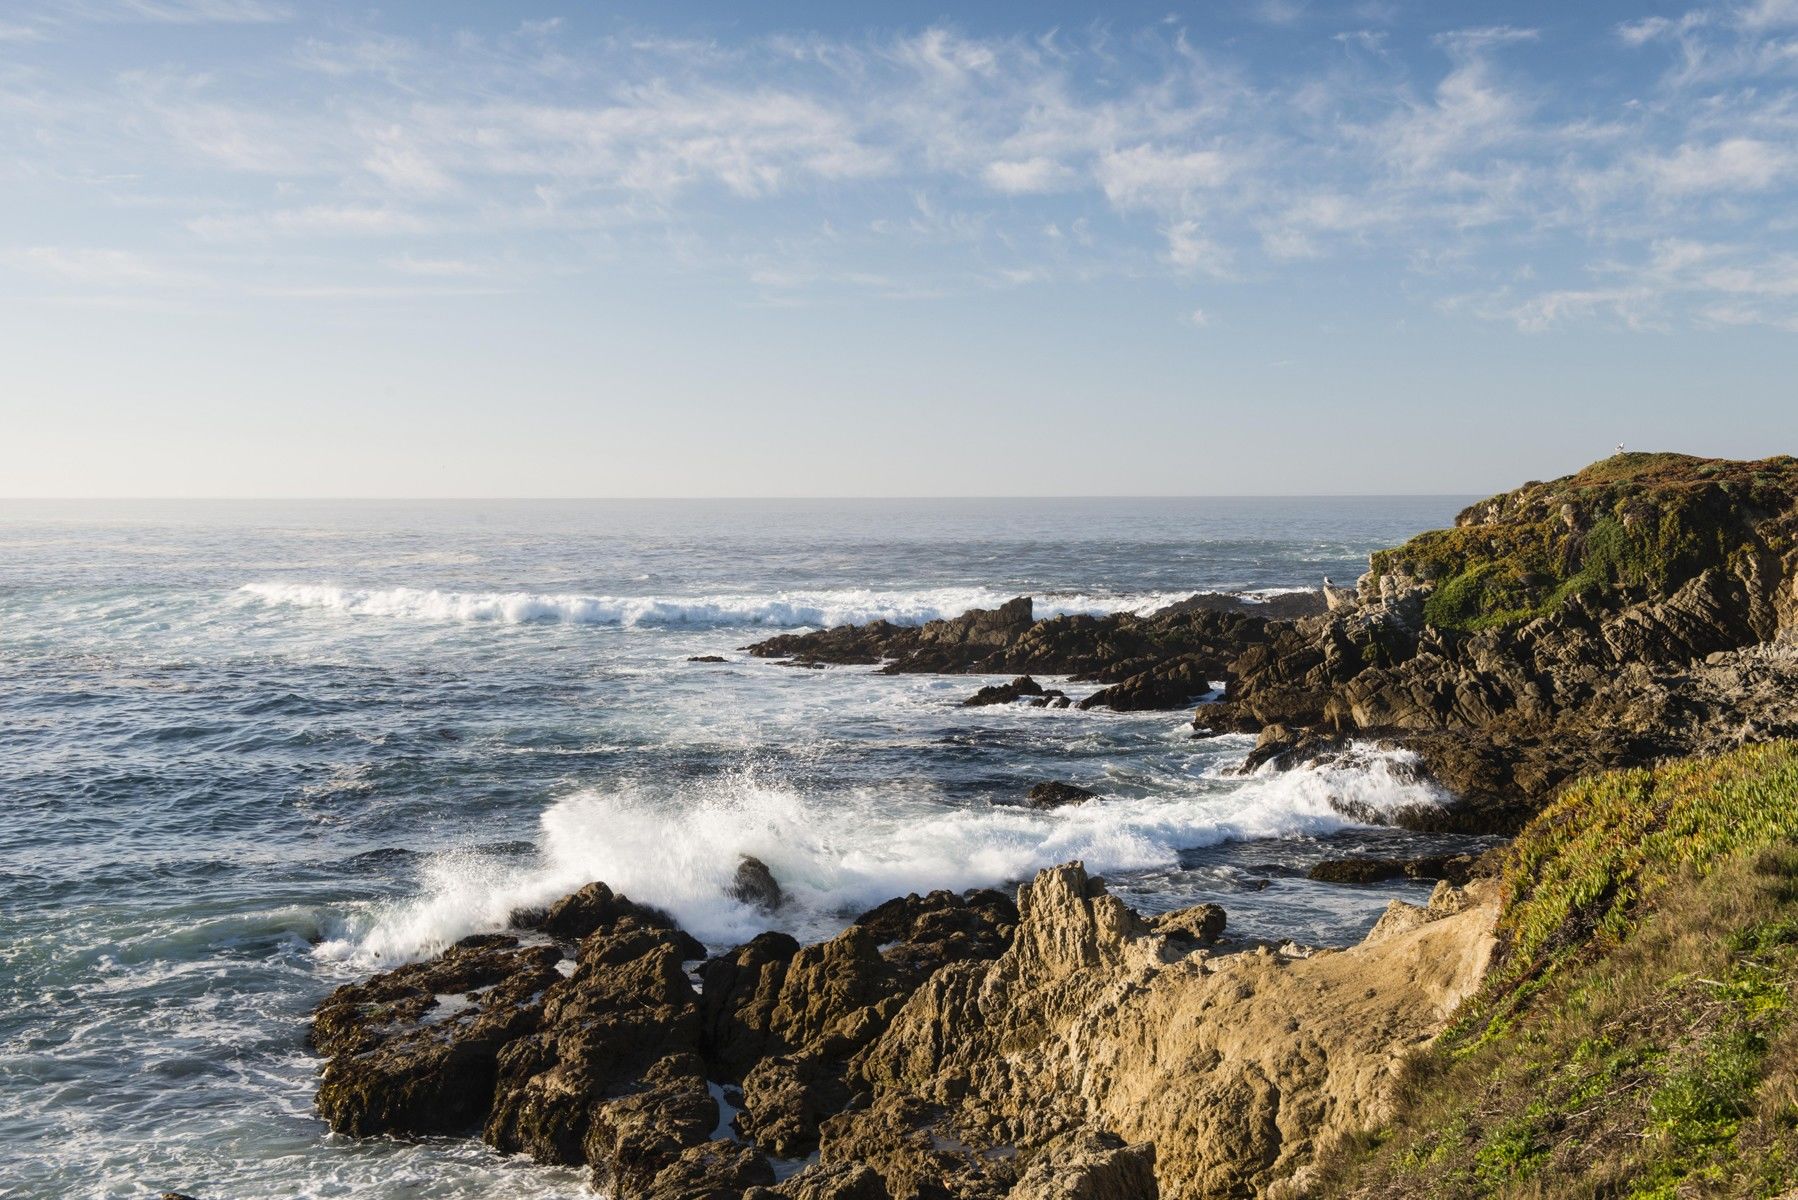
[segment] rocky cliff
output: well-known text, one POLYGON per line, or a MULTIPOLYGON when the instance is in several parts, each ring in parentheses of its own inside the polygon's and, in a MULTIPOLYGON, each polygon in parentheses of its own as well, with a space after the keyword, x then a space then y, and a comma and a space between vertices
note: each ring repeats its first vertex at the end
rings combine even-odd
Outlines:
POLYGON ((1455 526, 1376 555, 1353 600, 1320 617, 1279 625, 1231 662, 1226 702, 1199 710, 1195 722, 1204 728, 1262 730, 1264 742, 1253 762, 1278 757, 1286 765, 1336 751, 1345 737, 1384 738, 1417 750, 1431 774, 1464 800, 1447 821, 1467 828, 1512 831, 1569 780, 1581 774, 1798 733, 1798 460, 1784 457, 1751 464, 1644 454, 1620 455, 1560 481, 1532 484, 1466 509, 1455 526))

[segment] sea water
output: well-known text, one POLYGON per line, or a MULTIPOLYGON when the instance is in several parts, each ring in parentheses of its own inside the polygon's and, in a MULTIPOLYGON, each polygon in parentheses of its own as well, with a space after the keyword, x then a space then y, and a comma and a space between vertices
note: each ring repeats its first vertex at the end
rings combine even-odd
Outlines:
POLYGON ((916 623, 1030 594, 1039 614, 1145 611, 1203 589, 1257 595, 1357 576, 1370 551, 1449 521, 1467 497, 1326 499, 448 502, 0 502, 0 1196, 134 1197, 174 1188, 208 1199, 585 1195, 581 1174, 502 1158, 470 1139, 356 1141, 332 1136, 310 1110, 318 1063, 305 1049, 306 1014, 333 986, 432 952, 597 878, 667 911, 717 949, 776 925, 807 939, 831 935, 858 911, 905 891, 1013 885, 1043 866, 1078 858, 1143 910, 1217 901, 1240 934, 1338 945, 1360 937, 1392 897, 1420 898, 1426 884, 1333 888, 1303 878, 1309 864, 1340 853, 1422 854, 1471 844, 1360 826, 1341 813, 1445 800, 1389 752, 1318 770, 1239 776, 1249 737, 1191 738, 1191 714, 958 707, 987 677, 881 676, 868 667, 804 670, 746 656, 740 647, 778 632, 877 619, 916 623), (743 854, 766 861, 790 899, 773 919, 730 898, 727 886, 743 854), (1007 803, 1048 778, 1093 789, 1098 799, 1045 813, 1007 803))

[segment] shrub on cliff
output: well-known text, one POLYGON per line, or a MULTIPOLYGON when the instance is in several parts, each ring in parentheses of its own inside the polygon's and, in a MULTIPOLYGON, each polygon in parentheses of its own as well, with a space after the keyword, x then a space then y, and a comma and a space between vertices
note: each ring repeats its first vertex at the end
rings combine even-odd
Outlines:
POLYGON ((1509 854, 1500 922, 1501 950, 1484 988, 1440 1041, 1418 1059, 1398 1112, 1388 1126, 1330 1166, 1326 1194, 1342 1196, 1604 1196, 1773 1195, 1798 1184, 1798 955, 1798 744, 1780 741, 1712 758, 1597 776, 1575 786, 1525 830, 1509 854))
POLYGON ((1473 505, 1459 514, 1455 528, 1428 532, 1372 557, 1373 572, 1415 575, 1436 583, 1424 614, 1431 625, 1468 631, 1546 615, 1572 596, 1631 586, 1662 596, 1709 567, 1738 567, 1742 556, 1765 550, 1780 555, 1791 549, 1798 516, 1798 459, 1787 456, 1744 462, 1670 454, 1619 454, 1559 480, 1532 483, 1473 505))

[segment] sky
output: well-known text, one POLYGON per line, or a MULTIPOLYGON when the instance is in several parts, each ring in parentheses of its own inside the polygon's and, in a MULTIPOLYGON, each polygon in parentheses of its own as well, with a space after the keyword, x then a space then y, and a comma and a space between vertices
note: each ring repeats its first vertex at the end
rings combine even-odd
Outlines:
POLYGON ((1563 473, 1625 446, 1742 457, 1798 451, 1798 0, 1670 4, 1272 0, 1163 4, 824 2, 338 3, 290 0, 12 0, 0 9, 0 496, 794 496, 1484 493, 1563 473))

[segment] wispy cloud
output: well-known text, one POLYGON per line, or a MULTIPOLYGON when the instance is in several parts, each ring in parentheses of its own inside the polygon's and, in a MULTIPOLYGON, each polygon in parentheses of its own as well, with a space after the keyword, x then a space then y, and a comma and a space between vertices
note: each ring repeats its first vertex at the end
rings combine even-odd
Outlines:
MULTIPOLYGON (((583 39, 553 19, 498 31, 408 35, 371 19, 322 29, 306 11, 267 0, 82 0, 56 29, 68 36, 71 20, 263 24, 280 34, 269 58, 229 72, 186 64, 74 78, 29 69, 0 74, 0 160, 35 179, 101 179, 113 203, 169 215, 150 243, 159 262, 209 255, 208 271, 283 247, 348 276, 346 288, 413 287, 405 279, 491 281, 473 262, 508 262, 508 279, 568 270, 575 233, 689 270, 695 262, 732 273, 763 298, 850 288, 885 297, 1152 272, 1195 286, 1199 280, 1249 281, 1312 269, 1349 255, 1454 311, 1547 330, 1582 320, 1785 327, 1789 298, 1756 274, 1758 291, 1729 272, 1778 261, 1788 244, 1798 175, 1798 0, 1761 0, 1702 7, 1595 29, 1588 45, 1550 45, 1567 34, 1512 26, 1477 26, 1399 42, 1384 30, 1342 29, 1342 9, 1296 3, 1248 4, 1236 12, 1313 55, 1304 70, 1198 35, 1176 22, 1122 35, 1110 28, 977 37, 943 26, 875 36, 749 37, 729 42, 648 34, 583 39), (1543 71, 1544 58, 1613 55, 1610 76, 1591 83, 1543 71), (1675 262, 1670 247, 1703 244, 1741 249, 1675 262), (769 245, 789 247, 794 261, 771 262, 769 245)), ((1376 4, 1349 13, 1357 27, 1393 18, 1376 4)), ((38 14, 20 19, 18 39, 42 37, 38 14)), ((114 285, 134 287, 125 261, 112 263, 114 285)))

